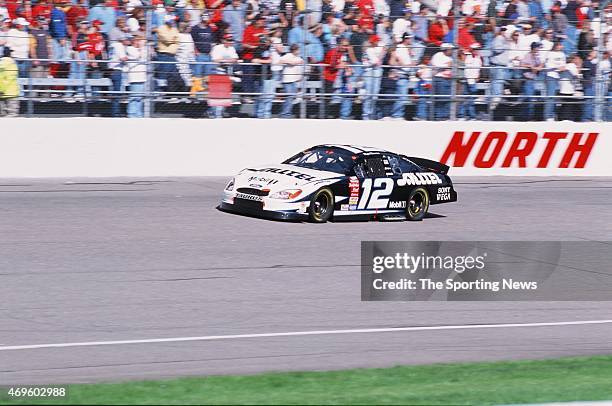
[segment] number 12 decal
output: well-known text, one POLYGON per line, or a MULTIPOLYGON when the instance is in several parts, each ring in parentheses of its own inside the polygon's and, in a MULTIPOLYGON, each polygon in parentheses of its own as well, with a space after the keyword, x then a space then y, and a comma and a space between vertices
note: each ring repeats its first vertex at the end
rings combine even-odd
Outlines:
POLYGON ((363 193, 358 205, 358 209, 384 209, 388 207, 389 197, 393 191, 394 181, 388 178, 377 178, 373 180, 369 178, 364 180, 362 185, 363 193))

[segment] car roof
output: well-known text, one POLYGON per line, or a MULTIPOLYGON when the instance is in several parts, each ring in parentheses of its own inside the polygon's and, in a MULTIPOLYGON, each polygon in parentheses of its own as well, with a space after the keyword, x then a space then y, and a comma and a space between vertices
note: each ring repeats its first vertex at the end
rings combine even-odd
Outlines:
POLYGON ((353 154, 358 155, 365 153, 390 153, 390 151, 378 148, 364 146, 360 146, 339 144, 324 144, 322 145, 318 145, 312 148, 322 147, 325 148, 334 148, 343 149, 353 154))

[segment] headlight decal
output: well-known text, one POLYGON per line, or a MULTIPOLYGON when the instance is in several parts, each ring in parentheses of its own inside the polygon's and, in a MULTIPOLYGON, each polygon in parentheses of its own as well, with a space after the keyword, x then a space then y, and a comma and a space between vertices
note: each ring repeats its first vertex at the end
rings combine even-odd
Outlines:
POLYGON ((289 190, 284 190, 273 193, 268 197, 275 199, 288 200, 289 200, 297 198, 302 192, 302 190, 300 189, 287 189, 289 190))

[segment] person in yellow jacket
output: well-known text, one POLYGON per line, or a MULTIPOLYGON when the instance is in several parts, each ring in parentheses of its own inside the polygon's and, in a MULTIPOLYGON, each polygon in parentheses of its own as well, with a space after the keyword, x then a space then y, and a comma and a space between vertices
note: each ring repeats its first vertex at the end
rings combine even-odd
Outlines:
POLYGON ((8 116, 9 117, 16 117, 19 112, 19 100, 16 98, 19 96, 18 69, 16 62, 11 56, 11 49, 8 47, 4 47, 2 56, 0 59, 0 117, 8 116))

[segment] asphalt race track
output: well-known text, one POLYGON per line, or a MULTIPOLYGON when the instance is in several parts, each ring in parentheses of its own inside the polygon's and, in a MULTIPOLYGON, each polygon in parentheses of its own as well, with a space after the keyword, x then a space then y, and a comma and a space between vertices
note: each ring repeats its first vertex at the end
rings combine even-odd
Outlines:
POLYGON ((261 371, 314 370, 391 366, 400 364, 549 357, 612 353, 612 302, 360 302, 359 252, 361 240, 612 240, 612 178, 471 178, 455 179, 460 203, 431 207, 436 215, 419 223, 332 223, 324 224, 282 223, 228 214, 214 210, 226 178, 188 178, 182 179, 44 180, 0 180, 0 384, 112 381, 190 375, 255 373, 261 371), (418 329, 419 326, 460 326, 479 325, 473 328, 418 329), (513 328, 485 326, 513 322, 513 328), (565 323, 602 320, 599 324, 565 323), (418 327, 391 332, 396 327, 418 327))

